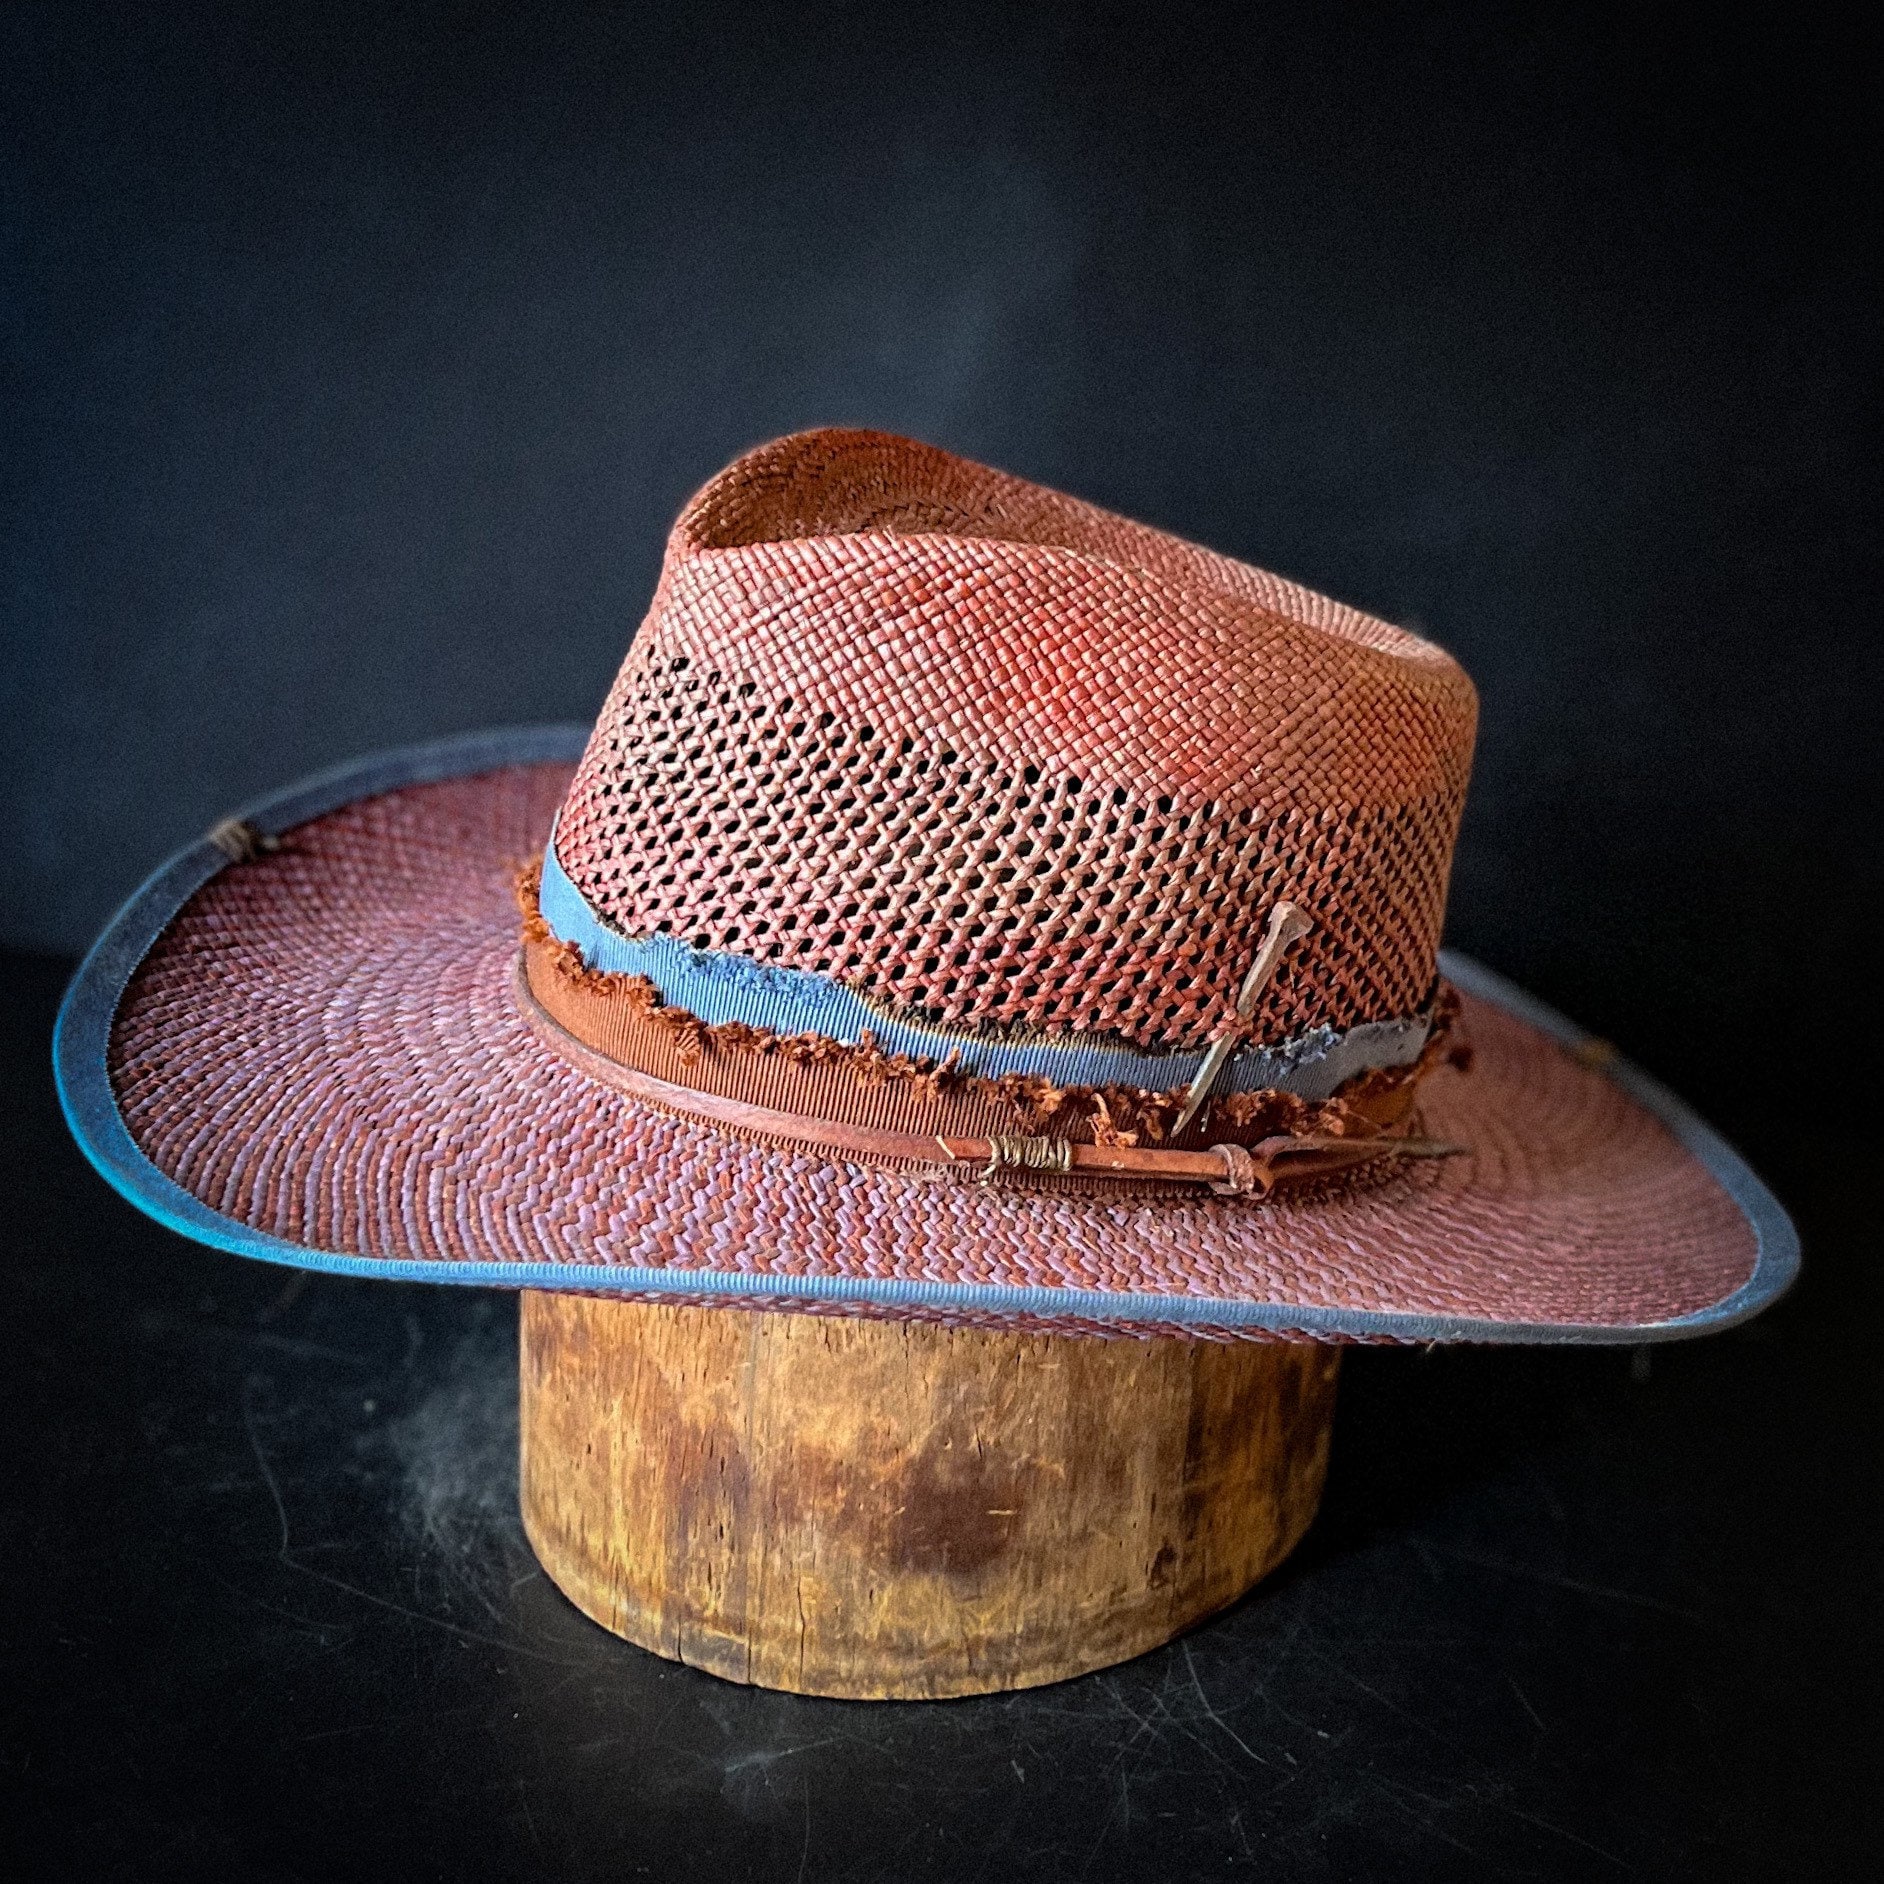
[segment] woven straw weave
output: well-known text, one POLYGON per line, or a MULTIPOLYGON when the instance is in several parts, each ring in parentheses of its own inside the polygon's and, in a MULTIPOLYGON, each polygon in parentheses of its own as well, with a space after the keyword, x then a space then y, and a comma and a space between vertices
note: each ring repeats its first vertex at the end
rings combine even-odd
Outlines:
POLYGON ((905 440, 860 431, 788 438, 739 460, 698 495, 676 525, 652 610, 607 701, 558 823, 559 861, 596 910, 630 934, 657 933, 843 979, 879 1001, 959 1025, 1107 1033, 1152 1049, 1194 1045, 1225 1026, 1264 911, 1284 897, 1309 910, 1317 927, 1291 955, 1257 1011, 1258 1039, 1414 1013, 1430 991, 1474 734, 1476 697, 1457 664, 1419 639, 1266 574, 1071 499, 905 440))
POLYGON ((1420 1093, 1427 1129, 1472 1147, 1471 1156, 1404 1170, 1385 1185, 1320 1200, 1179 1198, 1164 1203, 1019 1194, 994 1186, 931 1183, 759 1147, 639 1106, 561 1060, 532 1034, 510 996, 518 923, 505 864, 540 848, 568 771, 545 765, 405 789, 358 802, 289 832, 281 851, 225 870, 196 893, 154 945, 126 991, 111 1034, 110 1077, 126 1127, 160 1171, 234 1221, 321 1249, 388 1257, 534 1261, 1041 1285, 1528 1321, 1647 1322, 1711 1306, 1747 1279, 1757 1245, 1735 1203, 1642 1107, 1522 1023, 1469 999, 1463 1024, 1479 1055, 1470 1075, 1442 1069, 1420 1093))

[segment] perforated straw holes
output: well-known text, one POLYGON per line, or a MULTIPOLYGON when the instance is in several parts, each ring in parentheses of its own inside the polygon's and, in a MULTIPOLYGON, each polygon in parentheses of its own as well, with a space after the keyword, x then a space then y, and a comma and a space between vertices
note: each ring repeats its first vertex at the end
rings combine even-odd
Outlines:
POLYGON ((1317 925, 1259 1010, 1258 1029, 1278 1037, 1326 1022, 1337 1027, 1414 1012, 1430 985, 1455 805, 1403 806, 1376 813, 1196 809, 1010 765, 813 711, 683 656, 658 656, 625 673, 562 813, 558 855, 581 889, 619 927, 847 979, 883 1002, 959 1024, 1115 1033, 1139 1045, 1167 1046, 1200 1040, 1225 1019, 1264 910, 1284 895, 1311 910, 1317 925))
POLYGON ((1469 681, 1437 648, 1293 585, 1055 493, 887 435, 824 431, 762 447, 710 482, 677 522, 652 610, 607 701, 561 820, 561 862, 602 914, 620 925, 846 979, 882 1003, 960 1025, 1116 1034, 1141 1047, 1193 1045, 1226 1023, 1268 907, 1285 896, 1316 923, 1265 996, 1255 1024, 1266 1038, 1410 1015, 1428 995, 1477 710, 1469 681))

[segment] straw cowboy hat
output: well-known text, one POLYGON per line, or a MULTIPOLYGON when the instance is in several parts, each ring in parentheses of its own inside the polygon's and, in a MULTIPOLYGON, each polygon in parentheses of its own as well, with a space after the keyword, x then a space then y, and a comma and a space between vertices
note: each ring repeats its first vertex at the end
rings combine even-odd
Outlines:
POLYGON ((70 1124, 100 1172, 154 1217, 215 1246, 325 1271, 1107 1332, 1340 1339, 1634 1341, 1706 1331, 1755 1313, 1791 1280, 1797 1241, 1770 1195, 1719 1139, 1658 1086, 1496 976, 1438 948, 1477 715, 1465 673, 1432 644, 1251 567, 938 450, 868 431, 819 431, 756 449, 709 482, 678 519, 651 609, 593 729, 534 728, 441 742, 341 770, 251 808, 175 858, 130 901, 80 969, 59 1021, 56 1064, 70 1124))

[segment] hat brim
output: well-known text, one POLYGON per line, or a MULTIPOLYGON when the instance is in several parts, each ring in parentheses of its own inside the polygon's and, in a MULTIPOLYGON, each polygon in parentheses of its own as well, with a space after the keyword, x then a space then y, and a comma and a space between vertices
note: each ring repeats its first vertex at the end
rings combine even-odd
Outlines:
POLYGON ((1720 1138, 1657 1083, 1482 966, 1448 954, 1441 967, 1464 996, 1471 1071, 1440 1070, 1421 1090, 1426 1131, 1470 1146, 1469 1155, 1412 1167, 1376 1187, 1271 1200, 1068 1197, 922 1179, 758 1146, 643 1107, 558 1058, 524 1023, 510 996, 518 929, 508 866, 538 851, 587 734, 570 726, 519 729, 437 742, 334 771, 246 810, 260 832, 293 834, 278 852, 234 866, 206 839, 173 858, 122 909, 79 970, 58 1018, 54 1064, 68 1123, 95 1167, 130 1201, 186 1236, 245 1255, 333 1273, 1126 1332, 1403 1341, 1642 1342, 1708 1333, 1759 1312, 1794 1279, 1798 1239, 1774 1197, 1720 1138))

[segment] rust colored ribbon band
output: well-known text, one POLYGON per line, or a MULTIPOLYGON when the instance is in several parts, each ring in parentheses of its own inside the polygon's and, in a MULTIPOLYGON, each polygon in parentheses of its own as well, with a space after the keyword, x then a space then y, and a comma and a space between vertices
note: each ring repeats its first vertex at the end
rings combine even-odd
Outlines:
POLYGON ((1354 1138, 1274 1136, 1249 1147, 1228 1144, 1192 1149, 1077 1143, 1064 1138, 1002 1134, 959 1136, 911 1131, 778 1109, 665 1079, 612 1057, 569 1031, 539 998, 528 946, 513 969, 513 990, 520 1012, 540 1039, 589 1076, 647 1104, 739 1133, 798 1146, 907 1166, 974 1170, 988 1178, 1002 1171, 1037 1171, 1063 1177, 1201 1184, 1222 1195, 1263 1196, 1282 1181, 1315 1177, 1385 1158, 1448 1156, 1463 1148, 1413 1136, 1387 1135, 1354 1138))

